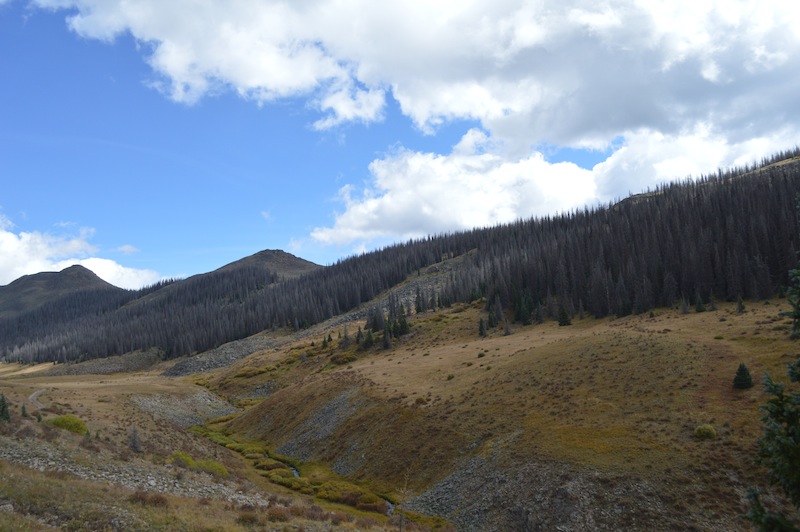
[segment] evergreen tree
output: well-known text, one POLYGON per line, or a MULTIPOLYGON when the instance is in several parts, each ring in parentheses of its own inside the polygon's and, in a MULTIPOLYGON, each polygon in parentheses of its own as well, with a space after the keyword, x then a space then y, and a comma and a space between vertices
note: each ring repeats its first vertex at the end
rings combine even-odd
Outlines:
POLYGON ((138 430, 136 426, 134 426, 131 431, 129 435, 128 441, 128 445, 130 450, 136 453, 140 453, 143 451, 141 442, 138 430))
POLYGON ((7 399, 4 394, 0 394, 0 421, 10 422, 10 416, 7 399))
POLYGON ((479 321, 479 334, 482 338, 487 336, 486 324, 482 316, 479 321))
MULTIPOLYGON (((800 391, 786 393, 785 384, 773 381, 767 373, 764 379, 764 389, 771 396, 766 405, 761 408, 766 412, 762 418, 763 435, 758 442, 759 463, 769 469, 769 482, 779 485, 787 497, 796 508, 800 508, 800 391)), ((758 526, 761 531, 798 531, 797 527, 783 515, 768 512, 764 507, 757 490, 751 490, 749 497, 751 506, 747 514, 743 517, 758 526)), ((795 383, 800 382, 800 357, 796 362, 788 365, 788 374, 791 381, 795 383)))
POLYGON ((399 336, 404 335, 409 333, 410 329, 408 322, 404 313, 400 312, 397 317, 396 326, 397 335, 399 336))
POLYGON ((491 311, 488 314, 488 328, 492 329, 497 327, 498 323, 496 315, 493 311, 489 310, 491 311))
POLYGON ((695 309, 698 313, 706 311, 706 307, 699 293, 699 291, 696 296, 695 309))
MULTIPOLYGON (((790 335, 791 339, 796 339, 800 338, 800 264, 789 272, 789 286, 787 290, 787 299, 791 308, 789 311, 783 312, 781 314, 792 319, 792 327, 790 335)), ((799 219, 800 217, 800 193, 795 197, 796 205, 796 212, 799 219)))
POLYGON ((559 326, 567 326, 571 325, 571 319, 565 307, 563 305, 559 307, 558 322, 559 326))
POLYGON ((364 335, 360 326, 359 325, 356 338, 356 342, 358 346, 362 345, 364 339, 364 335))
POLYGON ((748 369, 744 363, 740 363, 734 378, 733 383, 733 387, 739 389, 744 389, 751 388, 753 385, 752 377, 748 369))
POLYGON ((792 324, 790 336, 791 340, 800 338, 800 267, 789 271, 790 282, 787 291, 787 300, 791 308, 789 311, 782 312, 781 315, 788 317, 792 319, 792 324))
POLYGON ((366 334, 365 335, 364 339, 363 346, 364 349, 368 349, 374 345, 374 339, 373 334, 371 329, 368 329, 366 334))
POLYGON ((387 323, 387 325, 384 330, 383 341, 382 347, 387 350, 392 348, 392 343, 391 332, 387 323))
POLYGON ((740 294, 737 298, 737 302, 736 311, 739 315, 745 312, 745 306, 743 301, 741 297, 741 295, 740 294))
POLYGON ((544 308, 543 306, 540 302, 536 307, 534 315, 534 320, 537 324, 541 324, 544 323, 544 308))

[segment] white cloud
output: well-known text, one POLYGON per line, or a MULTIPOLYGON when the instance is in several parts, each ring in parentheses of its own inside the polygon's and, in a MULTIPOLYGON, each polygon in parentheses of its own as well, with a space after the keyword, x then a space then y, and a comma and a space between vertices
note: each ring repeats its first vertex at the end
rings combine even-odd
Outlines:
POLYGON ((129 255, 138 253, 140 250, 134 246, 132 245, 127 244, 118 247, 117 250, 118 251, 122 253, 127 254, 129 255))
POLYGON ((5 285, 22 276, 45 271, 60 271, 71 265, 80 264, 90 269, 101 278, 114 285, 125 288, 137 288, 158 281, 160 277, 156 272, 125 267, 113 261, 90 256, 98 251, 87 239, 87 235, 91 234, 91 230, 83 229, 76 235, 56 236, 38 232, 14 232, 11 221, 0 215, 0 285, 5 285))
POLYGON ((321 115, 311 126, 324 130, 344 123, 381 121, 389 95, 422 133, 435 134, 442 123, 459 119, 477 120, 486 138, 477 143, 472 131, 449 155, 402 150, 371 163, 372 180, 364 190, 341 189, 344 208, 330 228, 316 228, 313 238, 326 242, 356 242, 381 235, 412 235, 490 223, 577 206, 588 200, 616 198, 670 178, 713 171, 716 167, 747 162, 797 143, 800 111, 800 4, 793 0, 613 0, 598 3, 591 0, 494 1, 463 0, 384 2, 357 0, 286 2, 275 0, 222 1, 96 0, 33 0, 38 6, 69 9, 68 24, 79 35, 108 41, 127 31, 138 41, 157 77, 153 84, 175 100, 190 103, 222 90, 232 90, 262 106, 280 98, 301 97, 321 115), (591 173, 570 165, 549 165, 536 150, 540 146, 604 149, 620 138, 622 147, 591 173))
MULTIPOLYGON (((127 31, 141 43, 151 66, 160 77, 158 85, 177 101, 193 102, 210 92, 228 88, 260 103, 291 96, 307 96, 325 116, 315 127, 329 127, 347 121, 369 121, 381 118, 386 88, 390 88, 404 111, 421 129, 432 132, 441 121, 459 118, 478 119, 494 136, 573 145, 644 127, 660 130, 678 131, 694 120, 708 120, 744 95, 773 93, 774 76, 762 76, 765 71, 782 74, 783 84, 798 90, 800 30, 794 22, 800 14, 800 4, 789 0, 765 3, 752 0, 628 1, 550 0, 533 3, 524 0, 372 2, 367 0, 284 2, 276 0, 227 1, 91 0, 33 0, 41 7, 74 9, 68 16, 69 27, 84 37, 109 40, 127 31)), ((741 106, 728 118, 741 126, 757 116, 762 127, 774 126, 775 114, 749 113, 741 106)), ((785 89, 781 99, 761 105, 772 110, 793 102, 785 89)))
POLYGON ((797 128, 782 128, 767 136, 743 139, 739 141, 732 140, 714 131, 706 124, 699 124, 694 130, 667 135, 657 131, 644 130, 628 133, 624 146, 594 168, 594 174, 600 200, 604 202, 622 198, 631 193, 637 193, 667 181, 696 177, 723 169, 743 166, 773 154, 776 146, 793 147, 800 132, 797 128))
POLYGON ((131 289, 135 289, 156 283, 161 278, 157 272, 145 269, 136 269, 123 266, 111 260, 102 258, 92 257, 84 259, 71 259, 57 262, 54 266, 55 271, 59 271, 72 265, 77 264, 81 265, 94 272, 97 276, 113 285, 123 288, 131 289))
POLYGON ((624 145, 590 171, 569 163, 550 164, 540 153, 534 151, 521 158, 500 155, 488 136, 479 130, 470 130, 447 156, 402 150, 370 164, 372 179, 362 191, 349 184, 340 189, 339 198, 346 209, 337 215, 332 226, 315 228, 310 235, 320 243, 341 245, 355 242, 363 249, 365 239, 374 247, 380 240, 414 238, 434 233, 500 224, 525 218, 563 212, 593 204, 605 204, 669 181, 697 177, 715 170, 745 165, 773 153, 774 146, 792 146, 800 133, 797 129, 785 128, 770 136, 733 142, 714 132, 704 123, 692 130, 669 136, 649 129, 627 133, 624 145))
POLYGON ((571 163, 549 164, 538 152, 519 160, 509 160, 483 149, 491 144, 485 133, 471 129, 449 155, 422 153, 401 149, 385 158, 373 161, 370 166, 373 179, 370 187, 357 192, 350 184, 340 189, 340 197, 347 210, 337 216, 333 227, 314 229, 311 236, 319 242, 341 244, 362 239, 373 240, 391 236, 403 238, 418 237, 433 233, 493 225, 539 214, 563 211, 594 201, 595 187, 592 173, 571 163))

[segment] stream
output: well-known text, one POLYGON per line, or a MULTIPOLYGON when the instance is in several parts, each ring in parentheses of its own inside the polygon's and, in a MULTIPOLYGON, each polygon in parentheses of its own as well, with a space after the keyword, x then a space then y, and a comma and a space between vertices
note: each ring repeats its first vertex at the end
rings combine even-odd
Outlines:
MULTIPOLYGON (((298 469, 291 464, 274 456, 271 456, 269 452, 265 452, 265 457, 278 461, 286 465, 290 469, 293 474, 295 478, 300 478, 300 474, 298 469)), ((381 498, 385 503, 387 507, 387 516, 391 517, 394 513, 396 505, 389 501, 387 498, 381 497, 381 498)))

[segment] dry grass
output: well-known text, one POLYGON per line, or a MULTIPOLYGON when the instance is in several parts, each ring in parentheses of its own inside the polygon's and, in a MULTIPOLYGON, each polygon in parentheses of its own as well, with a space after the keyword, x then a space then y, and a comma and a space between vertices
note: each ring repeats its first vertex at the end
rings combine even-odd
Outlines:
MULTIPOLYGON (((757 382, 766 370, 781 378, 796 346, 789 341, 784 319, 777 315, 787 304, 749 303, 745 314, 736 314, 734 304, 720 304, 718 311, 683 315, 675 309, 660 309, 651 316, 577 320, 568 328, 552 322, 514 330, 510 337, 498 329, 481 339, 478 334, 479 305, 458 307, 414 317, 411 335, 400 340, 392 350, 363 352, 347 367, 334 368, 324 362, 324 353, 314 353, 301 364, 297 355, 315 350, 308 340, 283 351, 259 355, 277 370, 237 384, 234 367, 211 378, 227 393, 240 393, 271 380, 277 391, 229 426, 231 430, 276 448, 296 440, 310 421, 344 389, 356 390, 354 410, 322 440, 305 446, 319 462, 331 464, 356 447, 363 460, 353 460, 358 476, 387 493, 407 482, 418 491, 446 476, 466 449, 508 457, 509 464, 529 458, 548 458, 616 476, 650 479, 677 501, 714 504, 722 515, 735 515, 741 511, 741 495, 747 485, 764 485, 764 474, 753 465, 753 446, 760 433, 760 406, 766 399, 759 386, 746 390, 733 390, 732 381, 740 361, 746 363, 757 382), (698 440, 693 431, 700 424, 710 424, 718 434, 715 440, 698 440)), ((252 359, 241 365, 257 366, 252 359)))
MULTIPOLYGON (((300 465, 302 476, 318 485, 343 479, 331 471, 334 465, 364 489, 401 501, 405 490, 419 492, 446 476, 466 457, 486 453, 511 466, 519 461, 549 459, 600 472, 607 479, 644 478, 657 488, 673 516, 692 511, 734 515, 742 511, 742 494, 748 485, 764 485, 764 474, 753 466, 754 442, 760 436, 759 406, 766 401, 759 385, 748 390, 733 390, 732 381, 740 361, 746 364, 757 382, 766 371, 781 380, 797 346, 788 340, 787 322, 777 314, 788 306, 782 300, 776 304, 748 303, 745 314, 736 314, 734 304, 721 304, 716 312, 682 314, 673 308, 621 319, 575 320, 569 328, 550 323, 515 329, 509 337, 499 327, 483 339, 477 334, 481 305, 466 305, 413 317, 411 334, 396 341, 392 350, 347 348, 356 359, 340 367, 330 361, 342 348, 334 347, 341 327, 310 331, 311 335, 284 348, 256 353, 230 367, 204 375, 197 382, 249 409, 241 417, 232 416, 209 425, 206 441, 153 417, 130 402, 132 395, 167 394, 184 397, 197 391, 196 382, 163 378, 153 373, 96 377, 45 377, 34 374, 1 379, 4 394, 17 406, 39 389, 45 417, 73 413, 86 421, 91 435, 99 430, 110 449, 125 449, 130 425, 139 427, 148 457, 167 457, 178 449, 198 458, 220 460, 235 475, 252 479, 270 490, 282 490, 266 479, 279 465, 264 458, 264 450, 301 449, 314 461, 300 465), (251 442, 234 459, 222 446, 235 440, 251 442), (694 436, 696 426, 710 424, 718 436, 703 441, 694 436), (334 346, 322 349, 322 339, 331 334, 334 346), (325 425, 319 438, 303 437, 325 425), (256 389, 265 390, 262 398, 248 396, 256 389)), ((233 509, 225 514, 226 525, 245 526, 236 519, 278 522, 283 517, 233 509)), ((179 512, 183 503, 170 501, 169 506, 148 511, 179 512)), ((347 327, 353 336, 359 324, 354 321, 347 327)))

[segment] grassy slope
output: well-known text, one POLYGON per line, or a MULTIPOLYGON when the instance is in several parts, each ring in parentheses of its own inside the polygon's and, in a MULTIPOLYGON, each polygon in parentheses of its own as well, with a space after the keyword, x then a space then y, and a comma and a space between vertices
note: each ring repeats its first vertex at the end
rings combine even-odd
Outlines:
MULTIPOLYGON (((266 481, 250 468, 242 456, 180 427, 169 420, 183 407, 185 415, 193 415, 203 407, 183 400, 207 393, 189 381, 160 377, 163 367, 133 374, 64 376, 49 376, 15 365, 0 365, 0 390, 11 404, 11 424, 0 423, 0 446, 8 437, 14 448, 59 449, 59 460, 38 460, 37 471, 0 459, 0 530, 41 530, 70 528, 95 530, 110 529, 167 530, 247 530, 257 526, 280 530, 287 523, 308 529, 354 530, 380 526, 379 516, 355 516, 340 512, 335 506, 312 501, 266 481), (80 469, 96 467, 100 471, 128 471, 117 476, 147 480, 155 471, 164 477, 206 486, 209 481, 227 483, 233 490, 269 501, 270 507, 251 507, 223 499, 213 493, 191 497, 176 494, 156 495, 160 490, 147 494, 105 479, 90 480, 68 473, 71 464, 80 469), (171 463, 176 450, 200 462, 204 460, 223 464, 229 473, 218 478, 171 463), (88 424, 88 438, 50 426, 47 420, 66 413, 77 415, 88 424), (135 454, 129 450, 131 428, 137 426, 143 453, 135 454), (164 413, 152 408, 142 408, 140 398, 151 399, 144 404, 165 406, 164 413), (35 399, 45 406, 38 410, 29 397, 39 391, 35 399), (23 404, 28 414, 27 419, 20 415, 23 404), (36 413, 43 417, 43 424, 36 421, 36 413)), ((31 454, 40 457, 54 451, 45 450, 31 454)), ((38 369, 53 367, 47 364, 38 369)))
MULTIPOLYGON (((262 441, 271 450, 305 460, 299 467, 303 475, 321 482, 336 478, 332 470, 396 500, 431 489, 473 457, 491 457, 492 467, 507 472, 559 463, 574 474, 597 477, 601 489, 590 492, 589 506, 619 508, 637 504, 636 493, 618 487, 630 481, 651 485, 660 503, 642 527, 743 528, 736 515, 743 510, 743 495, 749 485, 764 485, 765 475, 753 465, 754 445, 760 431, 758 406, 766 400, 759 386, 739 392, 730 386, 738 364, 745 361, 757 382, 765 371, 781 379, 797 345, 788 341, 787 322, 777 314, 788 306, 781 300, 769 304, 749 303, 745 314, 736 314, 734 305, 724 304, 715 312, 681 314, 672 308, 620 319, 577 320, 568 328, 552 323, 516 329, 508 337, 499 328, 483 339, 477 334, 480 305, 461 306, 412 318, 412 332, 389 351, 347 349, 358 358, 341 367, 330 363, 331 354, 343 349, 321 347, 323 337, 330 333, 336 343, 341 328, 317 329, 286 347, 254 354, 233 366, 193 379, 249 409, 228 423, 225 431, 238 439, 262 441), (695 426, 711 422, 719 435, 715 441, 698 441, 694 436, 695 426)), ((139 426, 148 457, 159 464, 175 450, 223 462, 235 477, 255 482, 268 492, 288 493, 252 472, 245 458, 199 438, 138 407, 131 396, 187 397, 199 390, 190 380, 164 379, 156 371, 109 376, 51 377, 35 373, 11 376, 20 367, 4 366, 0 386, 17 410, 35 390, 46 390, 38 397, 48 408, 43 414, 76 413, 103 436, 101 460, 114 460, 124 454, 131 425, 139 426)), ((167 509, 123 505, 153 524, 172 519, 191 524, 192 502, 174 498, 167 509)), ((0 473, 21 475, 34 486, 73 482, 71 478, 44 476, 5 464, 0 473)), ((101 497, 90 484, 70 487, 87 500, 101 497)), ((233 527, 242 511, 230 506, 223 519, 233 527)), ((23 523, 21 515, 11 513, 0 521, 23 523)), ((72 515, 70 509, 50 509, 66 518, 72 515)), ((348 329, 354 337, 358 323, 352 321, 348 329)), ((6 501, 19 496, 6 492, 6 501)))
POLYGON ((724 304, 716 311, 683 315, 671 309, 619 319, 583 320, 565 328, 553 323, 522 328, 506 337, 499 328, 484 339, 477 337, 479 306, 461 307, 415 317, 412 334, 389 351, 354 352, 360 358, 344 367, 329 364, 330 350, 320 349, 324 332, 289 349, 258 354, 213 376, 207 384, 223 394, 239 398, 271 379, 278 390, 231 424, 228 430, 244 438, 265 441, 273 448, 291 450, 389 492, 406 485, 420 493, 451 473, 465 457, 493 454, 495 462, 510 469, 528 461, 550 460, 612 478, 632 478, 656 485, 672 521, 692 524, 699 515, 737 527, 747 486, 764 484, 764 473, 753 466, 754 444, 760 433, 759 406, 766 401, 762 389, 734 390, 731 381, 740 362, 746 362, 757 382, 765 371, 782 378, 796 346, 788 340, 787 321, 777 315, 786 302, 750 303, 745 314, 736 314, 734 305, 724 304), (700 441, 693 435, 696 425, 712 423, 719 437, 713 441, 700 441), (310 435, 322 423, 323 431, 310 435))

